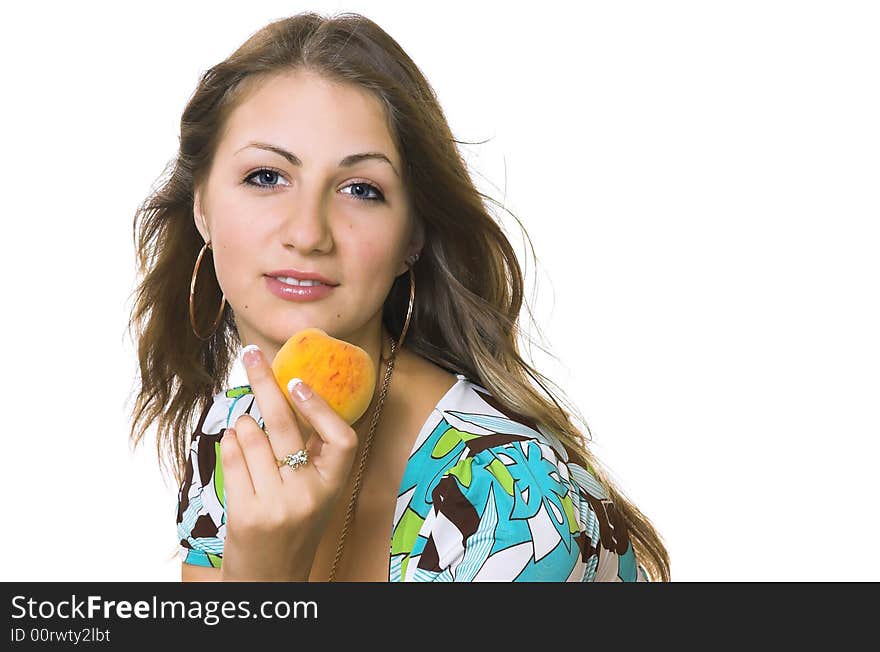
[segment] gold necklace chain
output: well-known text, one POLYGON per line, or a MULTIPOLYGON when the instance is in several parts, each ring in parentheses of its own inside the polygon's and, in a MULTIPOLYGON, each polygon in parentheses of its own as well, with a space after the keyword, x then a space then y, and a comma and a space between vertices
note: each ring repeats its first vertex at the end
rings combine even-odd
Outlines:
MULTIPOLYGON (((354 486, 347 510, 328 581, 334 582, 338 565, 341 558, 349 526, 353 516, 359 494, 362 479, 374 434, 382 409, 393 370, 397 351, 397 344, 393 338, 389 338, 391 350, 390 356, 387 360, 383 383, 381 389, 360 460, 354 486)), ((380 349, 380 358, 382 358, 380 349)))

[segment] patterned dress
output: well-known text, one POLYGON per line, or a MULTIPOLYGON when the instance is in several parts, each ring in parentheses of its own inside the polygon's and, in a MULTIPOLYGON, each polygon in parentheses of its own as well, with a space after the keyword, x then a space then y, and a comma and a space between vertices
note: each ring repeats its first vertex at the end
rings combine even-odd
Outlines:
MULTIPOLYGON (((624 523, 606 492, 589 470, 569 460, 563 445, 547 428, 505 408, 484 388, 459 374, 457 383, 442 397, 421 429, 406 464, 389 533, 389 581, 552 581, 648 581, 644 570, 636 558, 624 523)), ((178 494, 177 529, 182 562, 200 566, 221 567, 226 528, 225 497, 219 443, 225 430, 243 413, 263 424, 250 386, 244 385, 219 393, 201 417, 191 442, 184 480, 178 494)))

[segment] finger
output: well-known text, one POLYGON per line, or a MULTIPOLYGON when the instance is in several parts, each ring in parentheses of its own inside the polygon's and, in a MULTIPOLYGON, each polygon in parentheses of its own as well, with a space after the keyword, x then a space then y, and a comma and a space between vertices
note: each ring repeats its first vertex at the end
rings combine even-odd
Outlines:
POLYGON ((233 428, 226 428, 220 437, 221 461, 223 476, 223 486, 225 507, 228 515, 230 504, 237 506, 246 504, 255 494, 244 456, 237 439, 236 433, 233 428))
POLYGON ((269 441, 274 456, 278 459, 304 448, 304 440, 289 402, 278 385, 271 367, 260 349, 254 345, 248 345, 243 350, 242 361, 247 373, 250 385, 266 428, 271 434, 269 441))
POLYGON ((326 481, 343 483, 350 472, 358 442, 356 433, 330 406, 319 394, 315 392, 303 381, 294 377, 287 386, 298 410, 314 430, 320 440, 320 453, 314 460, 316 469, 326 481))
POLYGON ((271 495, 280 491, 281 481, 273 450, 264 432, 250 414, 242 414, 236 420, 234 425, 240 448, 246 461, 248 472, 256 495, 271 495))

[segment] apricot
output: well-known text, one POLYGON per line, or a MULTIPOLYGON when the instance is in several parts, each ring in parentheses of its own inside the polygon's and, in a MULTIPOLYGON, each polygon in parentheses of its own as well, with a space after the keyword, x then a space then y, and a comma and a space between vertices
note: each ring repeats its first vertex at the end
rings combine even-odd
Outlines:
POLYGON ((341 418, 351 425, 361 417, 370 405, 374 393, 376 381, 376 369, 370 355, 362 348, 331 336, 319 328, 306 328, 292 335, 278 351, 271 364, 275 379, 291 406, 296 407, 287 389, 290 378, 297 377, 306 382, 313 391, 320 395, 341 418))

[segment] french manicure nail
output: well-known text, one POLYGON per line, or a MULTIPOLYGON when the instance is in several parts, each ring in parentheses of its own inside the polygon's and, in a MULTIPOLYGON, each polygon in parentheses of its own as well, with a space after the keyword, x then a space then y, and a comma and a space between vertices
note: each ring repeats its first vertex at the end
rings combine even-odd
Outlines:
POLYGON ((294 377, 288 383, 288 391, 290 392, 300 400, 306 400, 312 396, 312 390, 299 378, 294 377))
POLYGON ((244 347, 242 351, 241 357, 243 364, 247 367, 253 367, 259 362, 259 353, 260 349, 257 345, 251 344, 244 347))

